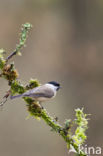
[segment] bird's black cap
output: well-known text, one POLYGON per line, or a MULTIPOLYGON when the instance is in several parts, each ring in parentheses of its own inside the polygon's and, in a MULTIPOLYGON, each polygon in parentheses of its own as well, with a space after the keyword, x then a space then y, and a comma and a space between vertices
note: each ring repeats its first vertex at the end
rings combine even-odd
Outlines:
POLYGON ((58 87, 60 87, 60 84, 58 82, 54 81, 52 81, 48 82, 48 83, 58 87))

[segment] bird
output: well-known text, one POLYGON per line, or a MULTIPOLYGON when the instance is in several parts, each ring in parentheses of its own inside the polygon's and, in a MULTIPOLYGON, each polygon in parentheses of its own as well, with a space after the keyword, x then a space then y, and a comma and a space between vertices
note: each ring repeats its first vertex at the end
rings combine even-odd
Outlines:
POLYGON ((39 103, 46 101, 55 97, 57 92, 61 87, 59 83, 55 81, 51 81, 49 82, 48 82, 45 84, 34 88, 22 94, 16 95, 17 96, 12 96, 9 98, 13 99, 21 97, 30 97, 36 101, 41 102, 39 103))

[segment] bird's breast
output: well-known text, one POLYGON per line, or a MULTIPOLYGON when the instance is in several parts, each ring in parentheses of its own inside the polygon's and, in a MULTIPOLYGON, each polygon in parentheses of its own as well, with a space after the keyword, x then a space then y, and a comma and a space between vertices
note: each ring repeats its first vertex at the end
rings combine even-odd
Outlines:
POLYGON ((55 97, 53 95, 51 98, 45 97, 38 97, 33 99, 39 101, 41 102, 44 102, 49 100, 55 97))
POLYGON ((51 98, 43 97, 39 97, 37 98, 33 98, 36 100, 42 102, 49 100, 51 98))

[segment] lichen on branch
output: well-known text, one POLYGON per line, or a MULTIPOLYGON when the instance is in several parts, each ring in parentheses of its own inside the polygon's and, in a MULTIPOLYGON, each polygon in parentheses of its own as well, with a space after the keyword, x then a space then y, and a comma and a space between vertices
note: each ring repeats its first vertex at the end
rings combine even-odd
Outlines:
MULTIPOLYGON (((63 126, 59 124, 58 118, 54 118, 50 116, 46 109, 44 108, 37 102, 31 98, 29 97, 23 97, 23 98, 26 103, 26 105, 31 116, 35 117, 36 118, 43 119, 48 126, 50 126, 52 131, 57 133, 63 138, 66 143, 69 150, 73 148, 76 153, 76 155, 81 156, 86 156, 86 154, 82 151, 79 150, 79 147, 81 144, 82 146, 85 141, 87 137, 85 133, 88 127, 88 119, 86 114, 84 114, 83 109, 79 109, 79 108, 75 110, 76 112, 76 120, 75 118, 72 122, 70 119, 65 121, 63 126), (76 129, 74 133, 73 134, 72 128, 75 127, 76 125, 76 129)), ((37 87, 41 84, 40 83, 37 79, 31 79, 28 84, 24 86, 18 79, 19 74, 18 73, 15 67, 14 63, 10 62, 11 63, 8 63, 9 61, 13 56, 19 54, 23 46, 25 45, 29 30, 31 29, 32 25, 28 23, 22 25, 19 43, 16 47, 14 51, 6 58, 5 57, 5 51, 2 49, 0 49, 0 68, 1 72, 0 77, 1 77, 7 80, 10 87, 3 99, 6 99, 0 104, 2 105, 6 102, 10 95, 19 94, 21 94, 25 92, 30 89, 37 87)))
POLYGON ((12 55, 10 55, 6 58, 6 62, 7 61, 13 57, 13 56, 17 54, 21 55, 20 49, 21 50, 25 45, 25 43, 27 39, 29 30, 31 29, 32 25, 30 23, 26 23, 22 25, 21 30, 19 42, 20 43, 16 45, 16 49, 10 54, 12 55))

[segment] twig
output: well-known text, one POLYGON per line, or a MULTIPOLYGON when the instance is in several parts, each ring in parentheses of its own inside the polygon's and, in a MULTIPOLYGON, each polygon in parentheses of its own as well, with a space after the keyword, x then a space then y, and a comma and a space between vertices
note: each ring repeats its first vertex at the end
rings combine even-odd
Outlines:
POLYGON ((11 93, 10 89, 8 92, 7 90, 7 92, 0 103, 0 106, 2 106, 6 103, 8 98, 11 93))
POLYGON ((27 23, 23 25, 22 26, 21 30, 22 30, 20 38, 19 43, 16 47, 17 48, 13 51, 15 52, 13 52, 6 58, 6 62, 8 62, 8 60, 12 58, 12 57, 18 53, 21 54, 20 51, 22 48, 23 47, 25 46, 25 43, 27 39, 28 33, 28 32, 32 26, 31 24, 27 23))
POLYGON ((12 52, 6 59, 6 62, 9 62, 7 61, 13 57, 13 56, 17 54, 17 51, 12 52))

